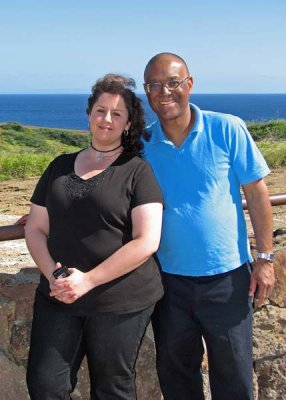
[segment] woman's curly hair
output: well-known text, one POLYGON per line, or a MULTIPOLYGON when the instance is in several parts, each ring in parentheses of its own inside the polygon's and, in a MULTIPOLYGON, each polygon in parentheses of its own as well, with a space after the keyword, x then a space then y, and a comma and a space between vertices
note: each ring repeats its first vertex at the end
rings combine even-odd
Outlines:
POLYGON ((142 157, 143 145, 140 137, 145 134, 145 128, 144 111, 140 100, 133 91, 135 88, 135 81, 131 78, 127 78, 123 76, 115 74, 108 74, 96 81, 92 88, 92 93, 88 99, 88 105, 86 111, 88 115, 90 115, 94 104, 96 103, 101 94, 106 93, 121 95, 127 108, 129 117, 128 120, 131 124, 126 137, 123 133, 122 135, 122 145, 125 151, 131 154, 142 157))

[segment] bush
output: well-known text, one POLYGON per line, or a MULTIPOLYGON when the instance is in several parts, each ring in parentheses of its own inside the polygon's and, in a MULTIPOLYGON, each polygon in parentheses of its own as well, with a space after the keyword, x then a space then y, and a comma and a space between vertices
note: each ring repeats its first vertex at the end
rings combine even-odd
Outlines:
POLYGON ((35 176, 40 176, 44 171, 49 163, 54 157, 51 155, 46 154, 36 155, 32 155, 24 154, 19 157, 15 155, 0 157, 0 180, 14 179, 25 178, 35 176))
POLYGON ((263 123, 258 123, 250 124, 249 123, 248 128, 251 134, 255 141, 259 141, 268 139, 274 141, 281 140, 286 140, 286 121, 280 120, 282 121, 278 120, 276 121, 271 121, 263 123))
POLYGON ((32 130, 27 128, 23 128, 22 130, 12 130, 12 128, 8 128, 10 129, 5 129, 3 133, 2 134, 2 139, 4 139, 6 143, 9 143, 15 145, 26 146, 39 150, 40 152, 44 152, 48 151, 48 146, 47 148, 45 139, 39 135, 35 135, 33 131, 32 130))
POLYGON ((263 141, 265 142, 260 142, 259 141, 258 146, 266 160, 268 164, 271 168, 285 167, 286 165, 286 141, 275 142, 263 141))
POLYGON ((2 129, 5 130, 12 130, 20 132, 22 132, 26 129, 23 126, 16 122, 11 122, 7 123, 3 125, 2 124, 2 129))
POLYGON ((89 144, 90 140, 89 135, 85 134, 76 133, 69 131, 60 130, 44 128, 40 128, 39 131, 41 134, 49 138, 55 139, 61 142, 62 143, 73 146, 82 147, 80 148, 85 147, 89 144))

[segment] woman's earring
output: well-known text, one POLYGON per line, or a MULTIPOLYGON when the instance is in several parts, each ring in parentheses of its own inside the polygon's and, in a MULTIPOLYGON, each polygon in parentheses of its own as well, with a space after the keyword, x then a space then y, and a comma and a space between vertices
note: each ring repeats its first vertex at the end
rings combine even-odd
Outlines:
POLYGON ((127 136, 128 138, 129 132, 128 130, 124 130, 124 132, 123 133, 126 138, 127 136))

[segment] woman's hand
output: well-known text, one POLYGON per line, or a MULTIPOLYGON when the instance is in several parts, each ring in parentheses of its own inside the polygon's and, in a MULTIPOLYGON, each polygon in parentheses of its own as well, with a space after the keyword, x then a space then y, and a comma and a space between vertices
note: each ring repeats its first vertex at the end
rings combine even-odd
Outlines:
MULTIPOLYGON (((58 300, 68 304, 72 303, 94 288, 89 278, 89 275, 75 268, 68 268, 71 275, 65 278, 53 279, 53 277, 50 281, 50 290, 51 288, 50 296, 54 297, 58 300)), ((56 268, 59 268, 60 264, 56 263, 56 268)))

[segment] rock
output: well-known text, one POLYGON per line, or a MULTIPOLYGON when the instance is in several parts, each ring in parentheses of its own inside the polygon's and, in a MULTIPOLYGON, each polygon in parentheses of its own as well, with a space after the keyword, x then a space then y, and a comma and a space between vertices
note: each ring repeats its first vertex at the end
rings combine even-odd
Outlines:
POLYGON ((270 301, 276 305, 280 307, 286 307, 286 250, 285 248, 275 253, 276 257, 274 265, 275 270, 276 280, 275 286, 270 296, 270 301))
POLYGON ((146 335, 145 335, 138 357, 136 367, 136 383, 137 393, 138 399, 143 400, 161 400, 161 392, 159 388, 158 380, 156 372, 155 363, 155 353, 154 342, 146 335))
POLYGON ((10 341, 11 331, 14 319, 15 311, 15 303, 12 301, 10 301, 1 295, 1 290, 0 292, 0 351, 1 351, 8 355, 10 350, 10 341))
MULTIPOLYGON (((34 297, 34 293, 39 281, 39 271, 35 268, 22 268, 19 273, 13 274, 0 273, 0 370, 1 382, 5 383, 2 377, 7 375, 7 381, 12 382, 20 377, 19 381, 13 390, 11 390, 9 395, 4 391, 0 392, 6 395, 0 398, 11 400, 26 400, 26 396, 25 369, 27 363, 32 317, 32 312, 34 297), (5 375, 1 375, 1 369, 6 370, 5 375)), ((138 357, 136 368, 136 372, 137 376, 136 383, 138 395, 138 400, 161 400, 161 394, 158 383, 155 365, 155 354, 154 345, 149 327, 148 332, 143 341, 138 357)), ((72 400, 89 400, 89 386, 88 369, 86 359, 84 359, 78 374, 78 382, 75 390, 72 396, 72 400)))
POLYGON ((0 351, 0 387, 1 399, 10 400, 28 400, 29 397, 26 386, 26 372, 24 367, 16 365, 13 361, 9 359, 0 351))
POLYGON ((254 366, 257 378, 259 393, 259 400, 279 400, 286 399, 286 343, 285 338, 286 316, 286 309, 268 305, 255 312, 254 317, 253 338, 254 366))
MULTIPOLYGON (((2 272, 5 268, 0 269, 0 386, 1 399, 9 400, 24 400, 28 399, 25 380, 25 369, 27 361, 32 315, 34 292, 39 280, 39 271, 33 267, 29 268, 25 267, 16 273, 14 264, 7 273, 2 272)), ((286 399, 286 343, 285 339, 286 317, 286 248, 280 248, 276 253, 275 265, 277 282, 268 304, 254 313, 254 375, 255 399, 264 400, 279 400, 286 399)), ((138 400, 162 400, 158 383, 155 365, 155 354, 152 333, 149 326, 139 353, 136 367, 138 400)), ((88 370, 86 360, 83 360, 78 376, 78 383, 72 396, 72 400, 89 400, 89 387, 88 370)), ((208 382, 208 368, 206 355, 202 367, 206 399, 211 400, 208 382)))

